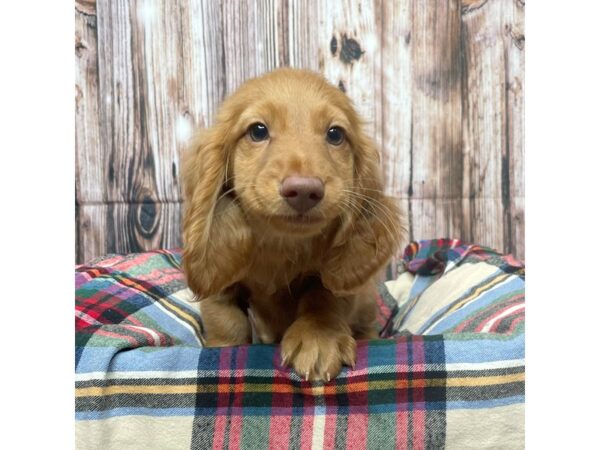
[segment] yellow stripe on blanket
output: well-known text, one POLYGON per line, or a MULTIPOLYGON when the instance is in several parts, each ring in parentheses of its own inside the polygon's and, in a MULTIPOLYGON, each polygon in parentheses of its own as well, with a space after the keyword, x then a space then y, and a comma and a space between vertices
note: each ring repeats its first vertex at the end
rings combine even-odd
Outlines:
POLYGON ((524 381, 526 375, 522 372, 520 373, 492 376, 421 379, 405 380, 401 379, 381 380, 358 383, 345 386, 337 386, 334 390, 327 386, 316 386, 296 387, 286 384, 274 384, 276 385, 249 383, 241 384, 203 385, 194 384, 176 385, 142 385, 138 386, 126 385, 116 385, 104 387, 88 387, 76 389, 76 397, 85 397, 104 396, 124 394, 187 394, 225 392, 264 392, 287 393, 301 393, 317 395, 351 392, 398 389, 434 387, 475 387, 505 384, 524 381))

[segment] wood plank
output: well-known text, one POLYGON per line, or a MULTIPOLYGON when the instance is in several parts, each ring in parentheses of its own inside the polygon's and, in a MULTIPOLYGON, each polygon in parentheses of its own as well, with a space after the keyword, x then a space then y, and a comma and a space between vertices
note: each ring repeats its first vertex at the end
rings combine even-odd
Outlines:
POLYGON ((352 100, 358 112, 366 122, 366 129, 381 149, 382 143, 382 115, 381 103, 375 100, 381 98, 381 81, 379 76, 381 60, 380 46, 381 20, 381 0, 346 0, 342 1, 330 0, 319 0, 318 5, 319 68, 326 78, 335 85, 339 86, 352 100))
MULTIPOLYGON (((222 55, 220 36, 220 10, 211 3, 139 0, 130 2, 99 2, 98 7, 99 21, 98 69, 100 76, 98 104, 86 103, 86 108, 97 108, 97 117, 88 120, 96 123, 99 130, 95 145, 83 142, 77 146, 77 156, 87 162, 77 171, 78 178, 89 183, 90 189, 77 188, 78 202, 83 205, 105 202, 109 205, 118 204, 116 220, 141 217, 136 205, 144 204, 157 210, 166 202, 180 202, 179 171, 180 156, 195 125, 209 123, 224 95, 224 80, 221 68, 222 55)), ((129 247, 123 243, 124 236, 107 236, 105 252, 118 251, 123 248, 145 248, 149 245, 155 245, 158 238, 131 233, 129 247)), ((162 237, 164 244, 178 241, 180 230, 170 227, 173 236, 162 237)), ((124 223, 105 232, 128 228, 124 223)), ((88 233, 88 228, 78 227, 78 233, 88 233)), ((90 239, 82 237, 78 241, 85 245, 90 239)), ((139 222, 132 230, 143 229, 139 222)), ((173 222, 179 222, 180 217, 173 217, 173 222)), ((78 254, 88 254, 84 248, 78 254)))
POLYGON ((177 2, 146 0, 138 3, 139 47, 143 49, 139 65, 145 83, 143 87, 147 126, 148 144, 153 153, 157 188, 156 197, 159 201, 178 201, 182 199, 179 183, 179 160, 196 128, 206 126, 211 123, 225 94, 225 78, 223 73, 222 28, 221 10, 212 2, 181 1, 177 2))
MULTIPOLYGON (((399 198, 408 198, 412 197, 411 181, 412 123, 413 119, 412 110, 412 44, 411 40, 413 0, 406 0, 399 2, 382 2, 381 64, 382 92, 381 100, 382 106, 382 158, 384 175, 386 180, 386 193, 399 198)), ((408 212, 408 201, 406 204, 408 212)))
MULTIPOLYGON (((101 207, 96 205, 91 206, 87 205, 76 205, 77 228, 76 241, 76 264, 82 264, 102 255, 109 253, 107 242, 106 210, 103 211, 101 207)), ((102 203, 98 205, 105 206, 102 203)))
POLYGON ((474 243, 492 248, 502 253, 504 243, 503 234, 497 232, 498 225, 497 218, 502 216, 503 206, 501 198, 452 199, 441 198, 439 199, 411 199, 414 224, 410 240, 417 240, 443 238, 457 238, 469 243, 474 243), (463 210, 468 220, 453 221, 457 217, 448 213, 453 210, 463 210), (472 228, 468 224, 478 224, 472 228))
POLYGON ((315 2, 308 0, 266 0, 260 3, 250 0, 234 1, 222 2, 223 33, 221 37, 223 44, 223 61, 226 80, 226 94, 232 93, 245 81, 281 66, 288 66, 318 70, 316 23, 316 11, 315 2))
POLYGON ((139 127, 140 140, 130 162, 136 169, 133 178, 133 189, 126 198, 133 202, 145 202, 176 201, 180 200, 180 193, 174 175, 174 169, 179 159, 179 152, 191 134, 191 114, 182 101, 188 89, 182 68, 182 38, 189 39, 180 21, 180 2, 145 0, 139 0, 131 3, 132 9, 130 17, 132 36, 132 59, 134 98, 134 120, 139 127))
MULTIPOLYGON (((181 165, 181 155, 187 148, 190 137, 200 129, 211 125, 216 115, 218 107, 225 96, 225 85, 224 58, 222 37, 223 31, 223 24, 220 5, 215 2, 199 2, 192 0, 180 0, 177 15, 178 20, 178 30, 174 30, 179 36, 177 59, 177 78, 173 85, 177 90, 175 129, 177 145, 177 155, 174 155, 170 172, 167 166, 163 169, 169 171, 172 185, 176 187, 178 202, 183 200, 180 178, 181 165)), ((158 37, 155 44, 160 45, 158 37)))
POLYGON ((470 233, 460 236, 463 240, 480 245, 490 247, 500 252, 504 252, 505 243, 502 224, 502 220, 504 207, 502 198, 496 197, 478 197, 469 199, 463 199, 464 204, 463 209, 470 224, 470 233))
POLYGON ((416 200, 411 202, 409 215, 413 235, 422 238, 429 236, 433 229, 460 237, 464 226, 460 199, 463 187, 462 125, 462 99, 461 84, 462 70, 460 49, 461 45, 461 15, 460 4, 455 0, 447 0, 438 2, 413 2, 412 7, 411 54, 412 68, 412 141, 410 183, 409 194, 416 200), (430 209, 434 206, 442 209, 434 212, 430 209))
POLYGON ((114 125, 112 142, 107 139, 109 165, 112 176, 108 184, 109 200, 139 202, 177 200, 180 194, 173 189, 172 166, 176 154, 175 125, 174 120, 177 116, 175 109, 177 90, 177 61, 174 57, 179 53, 176 39, 178 35, 172 12, 162 8, 164 4, 146 1, 117 2, 102 2, 102 9, 98 10, 104 17, 104 50, 99 53, 107 58, 101 58, 100 70, 105 70, 107 80, 105 96, 111 100, 104 114, 107 121, 114 125))
POLYGON ((96 254, 100 254, 104 251, 105 245, 98 231, 105 228, 94 228, 101 223, 92 222, 84 215, 80 213, 78 204, 85 198, 90 198, 98 201, 102 199, 102 192, 98 187, 98 181, 104 177, 103 170, 104 166, 99 149, 99 141, 100 127, 98 115, 98 84, 97 61, 97 25, 95 3, 79 1, 75 5, 75 53, 76 59, 75 82, 75 143, 76 147, 75 158, 76 210, 75 212, 76 230, 75 255, 76 262, 82 262, 81 257, 85 249, 91 249, 96 254))
POLYGON ((502 202, 502 188, 504 167, 503 151, 506 147, 505 138, 505 94, 504 51, 502 39, 498 33, 498 25, 500 18, 492 18, 493 24, 477 10, 467 8, 463 18, 464 72, 463 94, 465 106, 464 110, 463 127, 464 150, 463 197, 469 201, 469 218, 472 241, 502 250, 504 246, 505 223, 502 202), (487 210, 482 210, 488 203, 492 203, 492 207, 487 210), (485 203, 480 199, 487 199, 491 200, 485 203))
POLYGON ((75 10, 75 53, 76 59, 75 82, 75 139, 76 151, 75 155, 76 163, 75 173, 76 193, 76 199, 79 203, 84 199, 99 201, 103 199, 99 181, 105 178, 103 157, 99 147, 100 124, 98 113, 98 105, 97 38, 97 22, 94 8, 88 3, 77 2, 75 10))
POLYGON ((515 236, 524 234, 522 229, 518 231, 512 228, 523 226, 522 211, 511 211, 518 207, 515 198, 523 196, 522 135, 523 112, 522 89, 523 65, 521 31, 515 31, 520 25, 514 23, 513 8, 520 9, 512 0, 499 0, 466 8, 463 17, 463 32, 465 73, 463 91, 465 114, 463 122, 464 148, 464 175, 463 196, 476 203, 481 198, 500 199, 502 207, 489 209, 485 221, 471 222, 475 242, 492 232, 502 236, 492 237, 494 242, 503 241, 498 250, 523 255, 523 242, 512 242, 515 236), (493 224, 491 232, 488 227, 493 224))
POLYGON ((440 198, 413 198, 410 202, 412 226, 411 235, 411 240, 419 240, 441 238, 459 238, 468 241, 468 230, 465 231, 464 224, 461 216, 454 213, 454 211, 461 211, 463 207, 461 198, 452 198, 442 197, 440 198))
POLYGON ((279 34, 286 37, 280 41, 286 46, 288 57, 283 59, 283 62, 279 65, 288 65, 291 67, 309 69, 315 71, 319 70, 318 34, 317 29, 319 25, 315 18, 317 14, 317 4, 312 0, 281 0, 282 5, 281 10, 283 15, 279 26, 279 34))
POLYGON ((506 5, 507 25, 505 29, 504 39, 507 50, 507 111, 507 151, 509 162, 509 171, 510 187, 509 191, 510 205, 510 211, 509 222, 511 226, 509 236, 511 245, 504 248, 516 257, 525 260, 525 207, 524 202, 525 194, 524 179, 525 175, 524 160, 524 102, 525 42, 524 27, 525 5, 523 1, 514 1, 510 5, 506 5))
POLYGON ((409 199, 412 192, 410 184, 412 141, 412 60, 411 56, 412 0, 406 0, 399 2, 381 1, 380 63, 375 76, 381 80, 381 95, 373 100, 381 104, 381 140, 382 170, 385 182, 384 187, 387 194, 396 198, 405 217, 405 223, 408 232, 399 250, 390 263, 386 276, 387 280, 397 277, 397 267, 401 262, 405 246, 414 238, 408 218, 411 209, 409 199))
POLYGON ((525 251, 525 197, 513 196, 511 198, 511 237, 512 247, 508 251, 514 255, 515 257, 524 261, 526 252, 525 251))
POLYGON ((506 17, 503 37, 507 54, 505 59, 506 67, 507 109, 507 138, 510 160, 510 173, 515 174, 511 179, 511 196, 517 198, 525 196, 524 179, 524 82, 525 65, 524 2, 520 1, 509 2, 504 0, 505 7, 503 11, 506 17))
POLYGON ((285 48, 280 41, 284 33, 280 36, 278 32, 278 12, 275 6, 281 7, 281 2, 275 4, 273 0, 267 0, 263 2, 255 2, 251 0, 242 0, 240 1, 222 3, 224 68, 226 76, 226 93, 231 94, 245 81, 277 67, 280 63, 285 61, 285 48))
POLYGON ((178 82, 179 102, 179 112, 183 116, 191 115, 194 129, 211 125, 219 105, 225 96, 226 85, 223 44, 223 19, 220 5, 216 2, 198 2, 194 0, 182 0, 179 16, 181 21, 180 26, 181 54, 177 61, 180 67, 178 82))
MULTIPOLYGON (((139 90, 134 89, 131 17, 130 1, 118 0, 111 2, 101 2, 97 3, 98 31, 98 62, 99 84, 100 156, 104 166, 104 176, 94 181, 103 193, 103 201, 125 201, 134 193, 132 176, 138 172, 132 160, 142 154, 140 146, 141 139, 140 130, 139 107, 136 106, 139 90)), ((86 201, 94 200, 86 197, 86 201)))
MULTIPOLYGON (((381 281, 396 279, 398 272, 398 268, 402 263, 403 255, 405 247, 413 240, 420 238, 411 235, 411 231, 408 227, 408 218, 405 216, 405 225, 407 228, 407 233, 404 240, 400 243, 400 247, 397 252, 392 258, 385 272, 385 280, 381 281)), ((409 211, 409 199, 405 197, 399 197, 391 196, 396 200, 397 204, 400 208, 400 210, 406 213, 409 211)))
POLYGON ((132 1, 99 2, 98 6, 100 42, 99 46, 100 96, 103 100, 100 104, 101 136, 101 151, 108 169, 106 178, 95 180, 98 186, 106 185, 106 199, 110 201, 181 201, 181 195, 178 183, 180 154, 196 124, 207 125, 224 95, 219 33, 220 10, 209 3, 138 0, 132 1))
POLYGON ((83 263, 108 253, 129 253, 161 248, 172 248, 181 247, 180 230, 181 203, 168 202, 160 203, 111 203, 85 204, 77 206, 77 211, 82 229, 78 248, 77 263, 83 263))

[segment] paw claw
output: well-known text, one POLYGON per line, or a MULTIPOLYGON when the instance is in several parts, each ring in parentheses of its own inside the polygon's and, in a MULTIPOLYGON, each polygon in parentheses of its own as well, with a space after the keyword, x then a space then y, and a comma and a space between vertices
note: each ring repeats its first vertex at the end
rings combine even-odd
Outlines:
POLYGON ((328 383, 339 374, 343 365, 354 365, 356 358, 356 344, 353 338, 344 329, 327 328, 311 329, 309 334, 306 330, 306 326, 297 326, 293 324, 285 334, 281 344, 282 348, 281 352, 284 363, 290 366, 307 381, 323 380, 328 383))

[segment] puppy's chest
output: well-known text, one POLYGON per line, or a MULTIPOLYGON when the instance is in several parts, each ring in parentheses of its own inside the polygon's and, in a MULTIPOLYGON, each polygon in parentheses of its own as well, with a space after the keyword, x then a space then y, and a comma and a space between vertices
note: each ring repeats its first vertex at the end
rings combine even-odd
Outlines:
POLYGON ((319 256, 317 251, 310 245, 284 246, 274 246, 264 245, 256 248, 253 256, 253 260, 246 280, 248 284, 268 295, 274 294, 278 290, 290 284, 298 275, 316 271, 319 264, 319 256))

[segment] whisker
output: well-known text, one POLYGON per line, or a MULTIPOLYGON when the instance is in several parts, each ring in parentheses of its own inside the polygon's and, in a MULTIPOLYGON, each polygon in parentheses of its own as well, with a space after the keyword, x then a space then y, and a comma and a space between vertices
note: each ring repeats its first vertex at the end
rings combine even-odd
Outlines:
POLYGON ((377 209, 386 220, 385 221, 377 215, 374 216, 375 220, 379 221, 392 238, 398 239, 401 232, 398 222, 401 218, 394 217, 389 209, 386 205, 375 199, 353 191, 343 190, 351 196, 362 200, 369 204, 372 207, 377 209), (390 230, 390 225, 393 230, 390 230))
MULTIPOLYGON (((368 222, 364 216, 364 215, 358 206, 352 202, 352 199, 348 199, 347 201, 342 201, 343 205, 348 207, 348 208, 364 218, 366 223, 368 224, 368 222)), ((352 227, 353 232, 356 233, 356 225, 354 220, 350 220, 350 224, 352 227)), ((371 229, 373 233, 372 226, 371 228, 371 229)))

